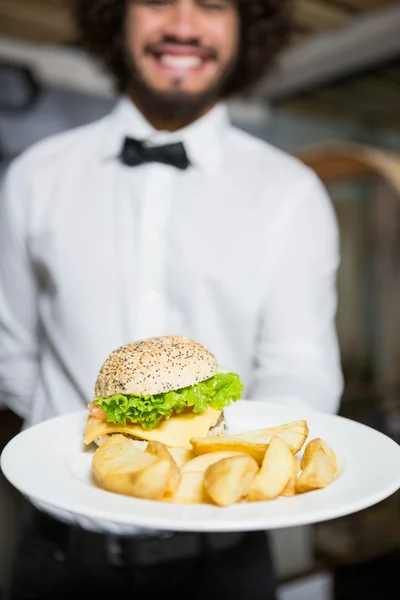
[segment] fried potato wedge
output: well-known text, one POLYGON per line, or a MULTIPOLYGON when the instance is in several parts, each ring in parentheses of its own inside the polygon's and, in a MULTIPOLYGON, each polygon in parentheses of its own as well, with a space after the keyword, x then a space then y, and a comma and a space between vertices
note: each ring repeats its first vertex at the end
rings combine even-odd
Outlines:
POLYGON ((216 452, 236 452, 246 454, 255 459, 258 464, 261 465, 268 447, 268 443, 254 443, 244 440, 235 438, 234 436, 226 436, 223 435, 214 437, 194 438, 190 439, 196 455, 201 455, 216 452))
POLYGON ((306 420, 299 420, 278 426, 269 428, 249 431, 233 436, 234 438, 253 443, 265 444, 269 444, 272 438, 276 436, 283 440, 290 448, 293 454, 297 454, 303 446, 309 434, 309 428, 306 420))
POLYGON ((335 454, 332 449, 328 446, 324 440, 320 438, 315 438, 309 441, 304 450, 304 453, 302 458, 301 465, 302 470, 304 470, 311 459, 315 451, 321 449, 325 452, 331 462, 335 474, 338 472, 337 459, 335 454))
POLYGON ((301 471, 301 460, 298 456, 294 456, 294 470, 293 474, 296 475, 301 471))
POLYGON ((148 443, 147 441, 132 439, 132 442, 135 446, 137 448, 140 450, 145 451, 147 447, 148 443))
POLYGON ((296 495, 295 485, 297 480, 297 477, 301 469, 301 459, 297 456, 293 456, 294 460, 294 467, 293 474, 280 494, 280 496, 286 496, 288 497, 296 495))
POLYGON ((309 432, 308 426, 306 420, 299 420, 281 426, 263 429, 255 430, 234 435, 223 435, 215 437, 192 438, 191 443, 196 454, 199 455, 213 452, 228 451, 236 451, 245 453, 251 456, 261 465, 270 442, 273 437, 279 437, 290 449, 293 455, 298 453, 303 446, 308 436, 309 432))
POLYGON ((309 491, 326 487, 333 482, 335 475, 334 468, 330 459, 326 453, 322 448, 316 448, 313 452, 305 467, 300 474, 296 482, 295 489, 297 493, 303 493, 309 491))
POLYGON ((92 467, 93 473, 100 486, 109 491, 130 496, 153 499, 158 499, 164 494, 168 484, 170 465, 167 461, 161 461, 155 456, 149 452, 144 452, 136 447, 131 439, 121 434, 112 435, 100 446, 95 451, 92 460, 92 467))
POLYGON ((155 441, 152 441, 147 444, 146 451, 160 459, 160 460, 168 462, 170 466, 170 471, 169 475, 168 482, 165 492, 168 493, 173 493, 178 486, 180 482, 181 476, 181 471, 174 459, 168 450, 166 446, 159 442, 155 441))
POLYGON ((186 504, 200 504, 209 503, 210 500, 204 486, 204 473, 197 471, 196 471, 182 473, 179 485, 172 494, 166 494, 163 499, 168 502, 186 504))
POLYGON ((168 447, 168 450, 172 456, 176 463, 180 468, 185 464, 195 457, 196 455, 193 450, 188 449, 183 447, 168 447))
POLYGON ((233 451, 222 451, 220 452, 214 452, 197 456, 191 460, 186 463, 181 469, 182 473, 189 472, 198 471, 204 473, 209 466, 220 460, 224 458, 228 458, 234 456, 239 456, 245 454, 239 452, 233 451))
POLYGON ((309 433, 307 421, 303 420, 268 428, 245 432, 235 435, 223 435, 212 437, 192 437, 190 441, 191 448, 180 446, 168 446, 159 441, 134 440, 126 434, 118 433, 102 437, 92 457, 92 469, 93 477, 103 489, 116 493, 145 499, 184 504, 214 504, 224 507, 243 501, 266 501, 282 496, 290 497, 301 493, 326 487, 333 481, 338 473, 337 456, 322 438, 313 438, 306 444, 309 433))
POLYGON ((253 480, 248 493, 248 501, 260 501, 273 499, 280 495, 286 486, 290 479, 294 474, 296 462, 291 450, 283 440, 278 436, 274 436, 269 445, 259 472, 253 480))
POLYGON ((170 480, 171 466, 169 461, 157 459, 155 463, 138 472, 134 475, 131 488, 133 496, 144 499, 155 500, 161 500, 164 495, 171 485, 170 480))
POLYGON ((204 477, 204 486, 208 494, 214 503, 220 506, 228 506, 245 499, 253 480, 259 469, 258 465, 255 459, 248 455, 242 455, 240 456, 233 456, 222 459, 210 465, 205 472, 204 477))
POLYGON ((292 476, 289 480, 286 485, 282 491, 279 495, 281 496, 290 497, 295 495, 296 491, 295 486, 296 486, 297 476, 292 476))

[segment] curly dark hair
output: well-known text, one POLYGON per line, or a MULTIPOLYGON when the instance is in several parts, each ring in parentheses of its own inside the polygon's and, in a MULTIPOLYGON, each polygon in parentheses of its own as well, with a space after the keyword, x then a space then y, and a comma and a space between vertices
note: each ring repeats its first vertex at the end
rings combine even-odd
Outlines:
MULTIPOLYGON (((283 47, 287 44, 291 30, 291 21, 287 0, 236 0, 240 18, 240 50, 237 63, 233 72, 226 83, 222 94, 224 98, 249 92, 271 68, 283 47)), ((118 91, 125 94, 128 90, 131 83, 131 75, 125 59, 124 23, 126 8, 129 0, 73 0, 75 17, 78 28, 79 40, 80 45, 101 62, 114 80, 118 91)))

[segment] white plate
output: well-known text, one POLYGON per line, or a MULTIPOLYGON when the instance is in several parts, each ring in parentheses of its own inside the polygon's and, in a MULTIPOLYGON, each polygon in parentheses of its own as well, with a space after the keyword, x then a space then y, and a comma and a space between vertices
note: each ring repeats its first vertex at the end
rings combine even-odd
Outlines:
POLYGON ((86 449, 82 441, 87 412, 72 413, 43 422, 20 433, 9 442, 1 455, 1 467, 6 478, 23 494, 28 497, 39 507, 63 520, 77 522, 89 530, 130 534, 137 528, 173 531, 239 531, 266 530, 314 523, 339 517, 362 510, 383 500, 400 489, 400 446, 380 432, 351 420, 338 416, 277 407, 267 403, 242 400, 225 411, 231 433, 278 425, 300 419, 306 419, 310 430, 308 440, 320 436, 335 450, 342 474, 327 488, 292 497, 283 497, 267 502, 243 503, 224 508, 211 505, 183 505, 141 500, 104 491, 95 485, 91 476, 91 460, 94 448, 86 449))

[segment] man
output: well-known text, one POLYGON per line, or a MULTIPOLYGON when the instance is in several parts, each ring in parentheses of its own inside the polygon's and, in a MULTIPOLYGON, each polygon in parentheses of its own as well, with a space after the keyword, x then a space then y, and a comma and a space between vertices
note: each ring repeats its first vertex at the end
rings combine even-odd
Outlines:
MULTIPOLYGON (((336 276, 339 260, 337 224, 329 198, 315 175, 294 159, 230 126, 224 100, 248 89, 259 81, 285 42, 289 28, 285 1, 269 0, 79 0, 75 9, 85 46, 100 59, 114 78, 122 98, 112 113, 100 121, 41 142, 16 160, 8 172, 1 205, 0 388, 7 405, 24 419, 26 426, 62 413, 84 408, 91 400, 97 371, 110 350, 124 343, 154 335, 178 333, 205 343, 221 362, 242 375, 246 397, 336 412, 343 386, 335 327, 336 276)), ((99 598, 116 592, 141 593, 153 598, 164 596, 255 599, 274 599, 274 580, 264 532, 218 536, 172 535, 166 539, 142 532, 132 539, 110 538, 68 527, 35 512, 29 516, 16 560, 12 599, 67 597, 79 589, 99 598), (194 542, 196 553, 186 550, 194 542)))

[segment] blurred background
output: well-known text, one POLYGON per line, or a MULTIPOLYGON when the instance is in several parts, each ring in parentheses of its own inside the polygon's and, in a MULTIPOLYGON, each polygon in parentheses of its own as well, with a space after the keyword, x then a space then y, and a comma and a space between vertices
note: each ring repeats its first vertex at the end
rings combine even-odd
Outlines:
MULTIPOLYGON (((315 169, 328 188, 335 205, 341 230, 342 260, 339 275, 339 302, 337 321, 346 384, 339 413, 385 432, 400 444, 400 2, 392 0, 292 0, 297 30, 279 65, 250 98, 236 100, 230 104, 232 119, 238 126, 294 154, 315 169)), ((0 180, 11 159, 42 137, 95 120, 109 111, 115 101, 109 80, 78 47, 67 0, 0 0, 0 180)), ((366 600, 375 596, 389 599, 389 588, 399 583, 400 555, 400 493, 374 507, 351 516, 317 525, 274 531, 272 537, 275 562, 280 582, 280 600, 348 600, 358 593, 366 600)), ((19 516, 19 497, 0 476, 0 593, 6 589, 19 516)), ((20 420, 3 406, 0 411, 0 450, 19 429, 20 420)))

